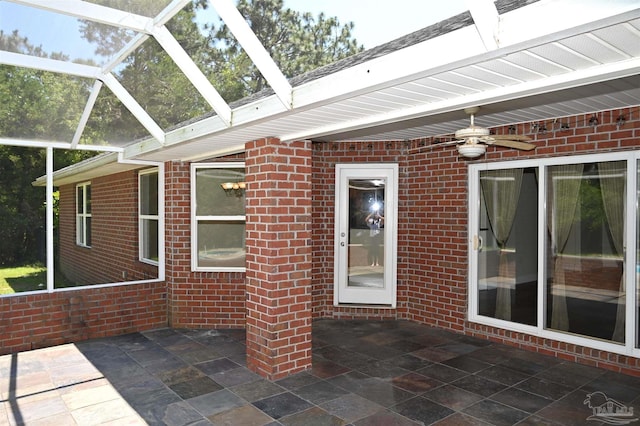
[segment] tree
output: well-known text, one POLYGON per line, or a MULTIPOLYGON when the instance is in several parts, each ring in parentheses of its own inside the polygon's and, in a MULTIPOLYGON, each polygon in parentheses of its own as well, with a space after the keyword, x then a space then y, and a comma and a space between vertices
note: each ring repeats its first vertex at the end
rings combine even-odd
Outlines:
MULTIPOLYGON (((291 78, 365 50, 350 34, 354 27, 353 21, 341 26, 337 17, 328 17, 321 12, 316 18, 310 12, 301 13, 284 7, 283 0, 239 0, 237 8, 248 22, 252 30, 287 78, 291 78)), ((216 86, 226 88, 231 80, 233 90, 225 92, 229 101, 261 91, 267 87, 267 82, 248 57, 225 24, 217 29, 211 24, 204 27, 208 30, 212 46, 217 47, 211 51, 211 62, 215 68, 214 76, 223 76, 217 79, 216 86)))
MULTIPOLYGON (((3 65, 0 68, 0 123, 0 137, 51 140, 71 140, 83 107, 82 102, 69 102, 73 99, 82 99, 88 96, 89 82, 78 78, 36 70, 3 65)), ((32 262, 38 260, 43 235, 38 233, 45 228, 45 207, 44 188, 33 188, 32 181, 45 174, 46 150, 0 144, 0 252, 0 266, 32 262)), ((32 46, 28 40, 15 31, 7 35, 0 31, 0 48, 20 53, 65 60, 69 59, 58 53, 46 55, 40 46, 32 46)), ((60 168, 81 160, 93 154, 80 151, 56 151, 54 166, 60 168)))

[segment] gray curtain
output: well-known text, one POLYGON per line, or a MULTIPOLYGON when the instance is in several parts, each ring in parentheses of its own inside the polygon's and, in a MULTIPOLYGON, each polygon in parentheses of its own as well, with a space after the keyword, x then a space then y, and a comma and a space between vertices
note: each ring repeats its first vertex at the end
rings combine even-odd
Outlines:
POLYGON ((574 221, 584 164, 567 165, 553 166, 549 168, 550 172, 549 188, 551 195, 547 199, 551 206, 548 210, 548 224, 551 230, 552 248, 555 256, 553 281, 551 289, 552 295, 552 310, 550 327, 557 330, 569 331, 569 323, 566 300, 566 293, 563 258, 562 254, 564 250, 574 221))
MULTIPOLYGON (((523 169, 503 169, 483 172, 481 180, 481 186, 492 231, 500 249, 499 270, 499 277, 507 277, 507 256, 504 249, 512 229, 521 188, 523 169)), ((499 282, 497 289, 495 318, 507 320, 511 320, 511 288, 499 282)))
MULTIPOLYGON (((621 256, 624 264, 624 234, 625 222, 624 224, 626 169, 626 162, 621 161, 619 162, 606 162, 598 163, 601 193, 608 226, 616 252, 621 256)), ((613 341, 624 342, 625 326, 625 282, 624 265, 623 272, 620 280, 616 320, 615 327, 612 338, 613 341)))

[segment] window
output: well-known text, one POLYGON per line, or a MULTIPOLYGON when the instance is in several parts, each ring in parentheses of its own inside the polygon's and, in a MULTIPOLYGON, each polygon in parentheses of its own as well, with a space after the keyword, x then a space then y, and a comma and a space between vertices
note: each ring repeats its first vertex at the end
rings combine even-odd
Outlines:
POLYGON ((139 172, 139 245, 140 251, 139 256, 141 261, 157 264, 159 257, 159 240, 158 189, 158 171, 154 169, 139 172))
POLYGON ((81 246, 87 247, 91 247, 91 185, 89 182, 83 183, 76 186, 76 243, 81 246))
POLYGON ((192 269, 197 270, 226 271, 245 271, 245 172, 244 163, 235 162, 233 163, 212 163, 192 164, 191 168, 192 256, 192 269))
POLYGON ((640 257, 640 249, 626 251, 625 247, 640 247, 637 179, 640 174, 640 151, 495 163, 470 166, 470 206, 469 221, 471 241, 470 256, 470 320, 476 322, 620 353, 634 352, 639 357, 640 303, 634 297, 640 287, 636 265, 640 257))

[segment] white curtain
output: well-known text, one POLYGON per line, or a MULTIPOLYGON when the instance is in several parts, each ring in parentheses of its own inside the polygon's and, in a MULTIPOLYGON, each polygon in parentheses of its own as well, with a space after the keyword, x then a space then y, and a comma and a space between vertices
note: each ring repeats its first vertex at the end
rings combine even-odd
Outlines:
MULTIPOLYGON (((504 249, 512 229, 521 188, 523 169, 504 169, 487 171, 481 176, 481 186, 492 231, 500 249, 499 274, 501 278, 507 277, 508 260, 504 249)), ((497 289, 495 318, 507 320, 511 320, 511 287, 499 282, 497 289)))
POLYGON ((563 258, 562 254, 566 245, 574 220, 581 182, 581 178, 584 168, 583 164, 553 166, 549 168, 551 176, 549 189, 552 195, 546 199, 552 204, 548 211, 548 224, 551 230, 552 246, 555 257, 553 282, 551 290, 552 294, 552 310, 550 327, 557 330, 569 331, 569 323, 566 300, 566 293, 563 258))
MULTIPOLYGON (((624 231, 625 226, 624 219, 625 188, 626 178, 625 174, 626 166, 626 162, 600 162, 598 165, 602 198, 608 226, 615 249, 622 258, 624 266, 624 231)), ((613 333, 612 340, 619 342, 624 342, 625 318, 625 282, 624 267, 620 282, 618 300, 615 328, 613 333)))

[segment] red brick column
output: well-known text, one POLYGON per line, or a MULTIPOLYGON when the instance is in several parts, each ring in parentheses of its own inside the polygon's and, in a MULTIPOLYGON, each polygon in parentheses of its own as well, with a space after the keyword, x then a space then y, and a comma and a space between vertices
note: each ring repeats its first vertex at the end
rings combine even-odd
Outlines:
POLYGON ((311 148, 311 142, 284 143, 277 139, 268 138, 247 143, 245 160, 247 186, 246 227, 246 248, 247 252, 246 273, 247 313, 246 322, 247 364, 249 368, 264 377, 274 380, 311 368, 311 148))

